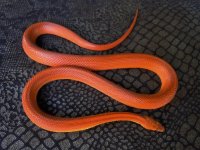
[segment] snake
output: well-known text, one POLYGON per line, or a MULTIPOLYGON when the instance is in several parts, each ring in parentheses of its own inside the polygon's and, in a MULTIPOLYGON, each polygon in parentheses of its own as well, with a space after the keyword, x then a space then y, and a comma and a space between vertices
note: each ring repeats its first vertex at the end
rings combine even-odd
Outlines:
POLYGON ((50 22, 38 22, 31 25, 24 31, 22 39, 22 46, 26 54, 33 60, 41 64, 51 66, 37 73, 30 79, 29 79, 24 88, 22 94, 22 105, 25 113, 31 121, 42 129, 53 132, 73 132, 85 130, 106 123, 120 121, 129 121, 140 125, 144 128, 151 131, 164 132, 165 128, 161 123, 149 116, 130 112, 107 112, 93 115, 68 118, 56 116, 46 113, 38 106, 37 99, 37 95, 40 89, 46 84, 58 80, 74 80, 85 84, 101 92, 115 100, 125 105, 138 109, 151 110, 160 108, 172 101, 175 96, 178 86, 178 79, 175 70, 165 61, 153 55, 140 53, 122 53, 103 55, 87 55, 65 54, 53 51, 49 51, 39 47, 36 43, 37 38, 42 35, 53 35, 67 40, 85 49, 96 51, 104 51, 109 50, 117 46, 125 40, 132 31, 137 21, 139 11, 137 8, 134 17, 129 27, 118 39, 108 43, 93 43, 86 40, 73 31, 61 25, 50 22), (126 68, 143 69, 154 72, 160 78, 161 84, 158 92, 148 94, 135 92, 127 89, 95 73, 95 71, 118 69, 128 69, 126 68))

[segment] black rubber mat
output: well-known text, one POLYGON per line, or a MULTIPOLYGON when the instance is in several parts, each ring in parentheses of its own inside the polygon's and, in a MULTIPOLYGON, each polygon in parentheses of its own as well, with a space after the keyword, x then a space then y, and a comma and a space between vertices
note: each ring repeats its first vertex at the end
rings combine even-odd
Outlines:
MULTIPOLYGON (((115 150, 152 149, 165 149, 169 150, 173 149, 182 150, 200 149, 200 69, 199 65, 200 57, 200 1, 196 0, 150 0, 146 1, 126 0, 59 0, 55 1, 41 0, 1 0, 0 3, 0 149, 13 150, 29 150, 33 149, 42 150, 48 149, 57 150, 63 149, 98 150, 107 150, 111 149, 115 150), (56 51, 62 53, 88 55, 101 55, 119 53, 136 52, 151 54, 160 57, 172 65, 176 71, 179 81, 179 87, 175 98, 171 103, 159 109, 150 111, 131 108, 119 103, 98 91, 82 83, 68 80, 56 81, 46 85, 40 91, 38 95, 38 103, 42 110, 51 114, 64 117, 73 117, 84 116, 106 112, 126 112, 124 111, 146 114, 155 118, 159 121, 166 127, 166 131, 162 133, 148 131, 136 124, 131 122, 114 122, 101 125, 84 131, 71 133, 54 133, 46 131, 36 126, 28 119, 24 113, 21 102, 21 95, 25 84, 34 74, 48 67, 33 61, 26 56, 21 45, 22 36, 25 29, 30 25, 36 22, 43 21, 49 21, 60 24, 71 29, 89 41, 96 43, 105 43, 113 41, 122 35, 128 27, 133 19, 136 7, 140 7, 140 14, 136 26, 128 38, 124 42, 114 49, 104 52, 93 52, 81 48, 63 39, 53 36, 47 35, 43 36, 38 39, 38 45, 51 51, 56 51)), ((160 83, 159 78, 151 72, 140 69, 125 69, 96 72, 104 77, 130 90, 142 93, 154 93, 159 89, 160 83)))

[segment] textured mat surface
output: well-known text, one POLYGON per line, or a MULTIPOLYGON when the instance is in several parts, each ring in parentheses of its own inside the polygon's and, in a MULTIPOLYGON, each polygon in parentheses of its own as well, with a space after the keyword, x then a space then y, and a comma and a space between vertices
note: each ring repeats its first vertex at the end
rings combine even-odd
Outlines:
MULTIPOLYGON (((177 73, 179 81, 179 88, 176 96, 172 102, 166 106, 158 110, 146 111, 128 107, 119 103, 96 90, 88 86, 78 82, 66 80, 53 82, 43 87, 38 95, 38 105, 46 112, 58 116, 71 117, 83 116, 105 112, 116 111, 125 111, 146 114, 155 118, 161 122, 166 128, 166 132, 162 133, 150 132, 135 124, 130 122, 116 122, 104 124, 85 131, 72 133, 53 133, 42 130, 30 122, 24 113, 21 102, 21 94, 24 86, 28 79, 32 77, 35 73, 47 67, 30 60, 25 54, 21 46, 22 35, 25 29, 33 23, 41 21, 50 21, 60 24, 69 28, 88 40, 97 43, 106 43, 117 39, 128 27, 132 19, 136 9, 137 1, 133 0, 83 0, 69 1, 61 0, 55 1, 39 0, 35 1, 31 0, 1 0, 0 3, 0 149, 21 149, 25 150, 34 149, 40 150, 51 149, 56 150, 63 149, 78 149, 83 150, 92 149, 96 150, 113 149, 133 150, 134 149, 185 149, 189 150, 194 149, 200 149, 200 69, 199 65, 200 57, 200 2, 197 0, 171 0, 165 1, 159 0, 139 1, 140 14, 135 28, 129 37, 122 44, 115 48, 106 52, 92 52, 81 48, 65 40, 52 36, 43 36, 38 39, 38 45, 44 48, 62 53, 88 55, 100 55, 117 53, 138 52, 151 54, 162 58, 171 64, 175 69, 177 73)), ((108 79, 130 90, 143 93, 154 93, 159 89, 160 83, 158 77, 154 74, 145 70, 137 69, 118 70, 102 71, 98 73, 108 79)))

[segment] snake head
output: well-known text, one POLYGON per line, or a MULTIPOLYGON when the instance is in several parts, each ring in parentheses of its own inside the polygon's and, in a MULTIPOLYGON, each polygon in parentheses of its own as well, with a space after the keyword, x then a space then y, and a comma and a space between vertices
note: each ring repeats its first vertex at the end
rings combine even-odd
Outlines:
POLYGON ((142 125, 143 127, 149 130, 157 131, 162 132, 166 131, 164 130, 166 129, 162 126, 164 125, 162 125, 158 122, 150 117, 146 116, 144 116, 144 118, 146 122, 146 123, 142 125))

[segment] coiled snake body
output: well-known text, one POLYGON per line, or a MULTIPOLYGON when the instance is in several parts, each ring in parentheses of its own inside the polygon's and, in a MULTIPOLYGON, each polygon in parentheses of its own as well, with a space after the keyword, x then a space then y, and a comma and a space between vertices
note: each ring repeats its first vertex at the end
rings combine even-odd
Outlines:
POLYGON ((52 34, 66 39, 76 44, 81 47, 91 50, 98 51, 104 51, 113 48, 122 42, 129 34, 132 30, 136 22, 138 14, 138 9, 134 18, 134 19, 129 28, 119 39, 111 43, 105 44, 95 44, 85 40, 70 30, 62 26, 48 22, 42 22, 31 25, 24 33, 22 43, 23 48, 26 54, 32 59, 42 64, 53 66, 38 73, 30 79, 23 90, 22 101, 23 107, 25 112, 32 122, 44 129, 56 132, 68 132, 84 130, 107 122, 118 121, 130 121, 135 122, 147 129, 164 132, 164 128, 160 123, 149 117, 127 112, 110 112, 96 115, 74 118, 63 118, 49 115, 45 113, 38 107, 36 97, 39 90, 42 86, 54 80, 69 79, 82 82, 94 88, 128 106, 143 109, 157 109, 169 103, 173 98, 177 90, 178 82, 176 74, 172 67, 164 61, 156 57, 145 54, 118 54, 99 56, 86 56, 76 55, 60 54, 56 52, 47 51, 39 47, 35 44, 38 37, 44 34, 52 34), (154 94, 141 94, 132 92, 125 89, 92 72, 91 70, 101 70, 118 69, 121 68, 142 68, 153 71, 155 73, 159 76, 162 84, 160 90, 154 94))

